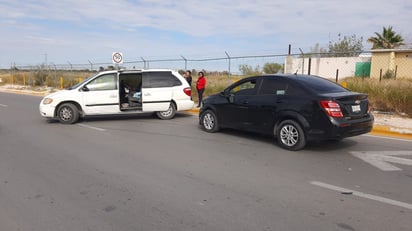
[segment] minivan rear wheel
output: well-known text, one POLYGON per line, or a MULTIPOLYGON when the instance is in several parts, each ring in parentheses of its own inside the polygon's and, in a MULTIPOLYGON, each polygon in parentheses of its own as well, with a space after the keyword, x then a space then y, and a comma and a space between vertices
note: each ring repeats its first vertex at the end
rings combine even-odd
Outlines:
POLYGON ((293 120, 283 120, 277 127, 276 131, 275 131, 278 142, 281 147, 288 150, 296 151, 301 149, 305 147, 306 145, 306 136, 302 127, 300 124, 293 120))
POLYGON ((163 120, 167 120, 172 119, 175 115, 176 111, 176 107, 174 103, 172 101, 169 106, 168 110, 160 112, 156 112, 157 117, 163 120))

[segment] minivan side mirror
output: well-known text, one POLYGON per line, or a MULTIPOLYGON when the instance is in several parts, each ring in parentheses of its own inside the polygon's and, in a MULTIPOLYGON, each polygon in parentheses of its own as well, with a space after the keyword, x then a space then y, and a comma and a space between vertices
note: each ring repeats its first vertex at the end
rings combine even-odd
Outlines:
POLYGON ((83 86, 81 89, 81 90, 86 92, 89 91, 88 87, 87 86, 83 86))

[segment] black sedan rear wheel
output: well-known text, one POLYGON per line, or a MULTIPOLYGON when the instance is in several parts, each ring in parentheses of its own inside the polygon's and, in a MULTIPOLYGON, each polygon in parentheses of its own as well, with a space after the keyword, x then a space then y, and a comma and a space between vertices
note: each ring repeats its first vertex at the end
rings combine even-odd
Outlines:
POLYGON ((280 123, 275 132, 276 132, 276 136, 279 144, 282 148, 289 150, 296 151, 301 149, 305 147, 306 145, 306 136, 302 127, 300 124, 293 120, 285 120, 280 123))

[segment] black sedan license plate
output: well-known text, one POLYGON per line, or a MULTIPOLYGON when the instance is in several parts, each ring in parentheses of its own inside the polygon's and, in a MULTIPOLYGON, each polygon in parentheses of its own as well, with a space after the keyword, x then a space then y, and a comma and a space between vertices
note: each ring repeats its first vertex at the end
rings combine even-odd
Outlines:
POLYGON ((361 109, 360 105, 352 105, 352 112, 356 112, 354 113, 359 112, 361 111, 361 109))

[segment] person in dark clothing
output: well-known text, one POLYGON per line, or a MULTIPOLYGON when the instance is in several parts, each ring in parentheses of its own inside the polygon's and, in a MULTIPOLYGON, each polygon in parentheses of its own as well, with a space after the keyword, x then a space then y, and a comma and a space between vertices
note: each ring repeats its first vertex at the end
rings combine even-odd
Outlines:
POLYGON ((192 84, 192 79, 191 72, 192 71, 188 70, 186 72, 185 70, 184 76, 187 81, 189 84, 190 87, 192 84))
POLYGON ((120 103, 123 104, 128 102, 127 94, 126 89, 128 90, 127 86, 128 85, 124 83, 124 80, 120 80, 119 89, 119 93, 120 103))
POLYGON ((206 86, 206 79, 203 72, 202 71, 198 73, 198 78, 196 83, 196 87, 198 94, 198 106, 196 107, 200 107, 203 98, 203 94, 206 86))

